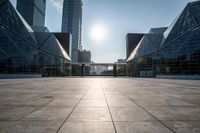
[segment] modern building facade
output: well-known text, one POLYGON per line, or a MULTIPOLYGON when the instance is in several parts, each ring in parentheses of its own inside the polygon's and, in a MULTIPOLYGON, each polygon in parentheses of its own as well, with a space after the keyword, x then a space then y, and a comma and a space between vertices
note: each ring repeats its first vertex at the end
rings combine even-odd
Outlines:
POLYGON ((44 76, 56 76, 65 75, 69 72, 66 69, 67 64, 69 64, 70 60, 69 56, 60 43, 56 38, 53 33, 50 33, 46 27, 42 26, 30 26, 24 19, 13 7, 9 0, 1 0, 0 5, 0 54, 0 74, 28 74, 33 73, 40 74, 44 76))
POLYGON ((71 55, 71 45, 72 39, 71 41, 72 38, 70 33, 66 33, 62 32, 63 33, 57 32, 54 33, 54 34, 57 39, 60 43, 66 52, 70 55, 71 55))
POLYGON ((151 30, 148 34, 143 37, 127 60, 129 63, 129 69, 131 69, 133 77, 134 76, 147 77, 165 75, 200 75, 200 1, 199 1, 189 3, 188 4, 171 25, 167 28, 158 28, 151 30))
POLYGON ((127 53, 126 57, 128 60, 128 58, 137 45, 140 41, 144 35, 143 33, 128 33, 126 37, 126 55, 127 53))
POLYGON ((46 3, 46 0, 17 0, 17 9, 18 11, 23 17, 29 25, 40 26, 44 26, 45 22, 46 3))
POLYGON ((62 25, 62 32, 66 32, 71 33, 72 37, 72 51, 71 56, 72 62, 78 62, 78 53, 81 46, 81 41, 82 23, 82 0, 64 0, 63 4, 63 8, 62 25))

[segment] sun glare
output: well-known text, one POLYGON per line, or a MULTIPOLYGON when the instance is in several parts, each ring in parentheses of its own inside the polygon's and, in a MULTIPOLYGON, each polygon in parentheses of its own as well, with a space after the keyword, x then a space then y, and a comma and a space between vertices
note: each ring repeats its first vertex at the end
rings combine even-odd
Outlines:
POLYGON ((97 24, 93 26, 92 27, 90 31, 90 36, 93 41, 100 42, 105 40, 107 36, 107 32, 105 27, 103 25, 97 24))

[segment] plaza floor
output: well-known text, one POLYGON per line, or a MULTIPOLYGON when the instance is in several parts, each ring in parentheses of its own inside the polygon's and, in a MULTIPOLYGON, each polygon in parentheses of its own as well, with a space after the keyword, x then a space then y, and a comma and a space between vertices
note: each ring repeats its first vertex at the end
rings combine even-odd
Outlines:
POLYGON ((200 80, 180 80, 158 79, 117 78, 108 77, 106 78, 80 78, 53 78, 19 79, 4 79, 0 80, 0 133, 171 133, 175 132, 180 133, 200 133, 200 80))

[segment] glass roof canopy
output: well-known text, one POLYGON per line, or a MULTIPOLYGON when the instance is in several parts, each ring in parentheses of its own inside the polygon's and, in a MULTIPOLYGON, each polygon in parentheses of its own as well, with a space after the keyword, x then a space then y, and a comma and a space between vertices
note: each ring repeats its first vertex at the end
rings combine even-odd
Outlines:
POLYGON ((151 31, 155 31, 155 29, 150 31, 149 33, 145 35, 144 36, 127 60, 128 61, 134 60, 136 58, 140 56, 147 55, 153 52, 161 49, 172 43, 174 41, 182 36, 187 33, 192 31, 200 25, 200 1, 196 1, 194 2, 190 2, 185 8, 176 18, 173 22, 167 29, 161 31, 164 31, 162 32, 157 33, 155 32, 151 32, 151 31))
POLYGON ((162 42, 163 32, 167 29, 165 28, 152 28, 149 32, 149 33, 144 35, 144 36, 134 50, 130 56, 127 61, 131 61, 131 60, 140 56, 142 56, 148 54, 157 50, 160 48, 161 40, 162 42))

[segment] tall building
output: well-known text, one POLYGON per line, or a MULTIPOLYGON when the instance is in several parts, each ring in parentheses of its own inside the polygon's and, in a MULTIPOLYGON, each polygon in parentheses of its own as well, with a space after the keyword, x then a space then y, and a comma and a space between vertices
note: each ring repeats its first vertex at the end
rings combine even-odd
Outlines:
POLYGON ((45 18, 46 4, 46 0, 17 0, 17 9, 18 11, 23 17, 29 25, 42 26, 44 26, 45 22, 45 18))
POLYGON ((72 52, 71 56, 72 62, 78 62, 78 56, 79 50, 81 46, 81 40, 82 22, 82 0, 64 0, 63 7, 62 27, 62 32, 67 32, 72 34, 72 52))

